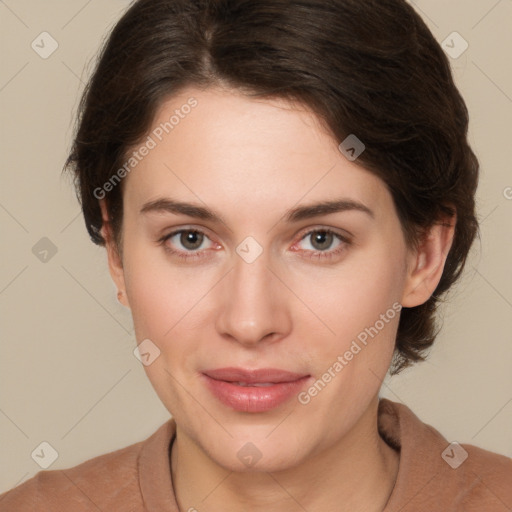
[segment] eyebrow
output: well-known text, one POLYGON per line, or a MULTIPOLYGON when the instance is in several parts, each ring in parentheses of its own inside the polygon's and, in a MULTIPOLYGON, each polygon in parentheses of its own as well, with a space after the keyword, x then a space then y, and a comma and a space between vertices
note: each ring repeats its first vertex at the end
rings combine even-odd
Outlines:
MULTIPOLYGON (((342 199, 318 202, 313 204, 296 207, 287 211, 284 217, 284 222, 291 223, 324 215, 347 211, 359 211, 369 215, 373 220, 375 217, 374 212, 361 202, 346 198, 342 199)), ((178 201, 170 198, 160 198, 144 204, 140 211, 140 214, 146 214, 151 212, 158 213, 165 213, 180 214, 204 220, 226 224, 223 218, 214 211, 201 205, 178 201)))

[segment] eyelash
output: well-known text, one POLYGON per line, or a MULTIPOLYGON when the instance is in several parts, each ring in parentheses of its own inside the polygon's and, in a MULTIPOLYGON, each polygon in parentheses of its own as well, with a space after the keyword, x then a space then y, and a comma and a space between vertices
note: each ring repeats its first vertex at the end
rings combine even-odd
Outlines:
MULTIPOLYGON (((329 228, 316 228, 307 232, 300 238, 299 242, 311 235, 319 232, 333 235, 339 239, 342 242, 338 248, 328 251, 303 251, 311 254, 307 257, 312 259, 314 258, 328 261, 337 256, 351 244, 351 240, 337 232, 329 228)), ((208 238, 208 235, 200 229, 184 228, 172 232, 164 236, 158 240, 158 243, 162 245, 167 253, 174 255, 183 260, 189 260, 205 257, 200 255, 202 251, 187 252, 171 249, 166 243, 169 239, 178 234, 185 232, 189 232, 198 233, 208 238)))

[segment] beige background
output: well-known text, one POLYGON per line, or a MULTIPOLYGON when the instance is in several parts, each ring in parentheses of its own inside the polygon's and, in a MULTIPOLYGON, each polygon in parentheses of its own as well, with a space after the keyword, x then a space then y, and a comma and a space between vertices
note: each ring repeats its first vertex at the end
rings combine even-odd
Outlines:
MULTIPOLYGON (((41 469, 30 455, 45 440, 60 454, 50 469, 65 468, 148 437, 169 415, 158 399, 133 352, 135 344, 129 312, 119 304, 107 268, 105 254, 89 240, 71 184, 60 173, 71 140, 73 116, 93 58, 106 31, 113 25, 129 2, 118 0, 4 0, 0 0, 1 63, 0 67, 1 155, 0 217, 3 249, 0 271, 0 301, 2 314, 0 410, 0 492, 27 480, 41 469), (53 54, 44 60, 30 46, 43 30, 49 32, 59 45, 53 54), (49 238, 58 251, 43 263, 32 251, 43 236, 49 238)), ((482 246, 476 243, 464 278, 445 310, 444 328, 427 362, 385 381, 381 395, 408 405, 421 419, 441 431, 449 441, 471 443, 512 457, 512 219, 512 186, 510 143, 512 115, 512 0, 418 0, 414 3, 440 43, 455 30, 470 44, 465 54, 451 61, 458 84, 471 112, 470 140, 483 166, 478 195, 479 217, 482 223, 482 246)))

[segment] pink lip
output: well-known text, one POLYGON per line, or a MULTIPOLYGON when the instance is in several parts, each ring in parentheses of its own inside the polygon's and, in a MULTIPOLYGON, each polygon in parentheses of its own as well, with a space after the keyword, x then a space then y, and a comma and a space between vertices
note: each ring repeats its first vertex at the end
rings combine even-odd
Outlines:
POLYGON ((298 393, 310 376, 282 370, 270 368, 251 370, 246 370, 239 368, 223 368, 204 371, 203 376, 207 386, 214 396, 227 406, 238 411, 247 412, 264 412, 277 407, 285 402, 298 393), (274 383, 270 386, 261 387, 247 386, 240 386, 235 382, 243 382, 248 384, 263 383, 274 383))

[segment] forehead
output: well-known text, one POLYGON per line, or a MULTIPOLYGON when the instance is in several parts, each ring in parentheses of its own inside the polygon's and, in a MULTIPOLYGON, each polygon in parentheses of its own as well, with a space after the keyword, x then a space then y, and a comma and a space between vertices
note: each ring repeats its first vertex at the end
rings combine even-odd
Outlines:
POLYGON ((262 99, 250 98, 234 90, 214 89, 201 90, 191 87, 168 99, 160 105, 147 136, 144 140, 151 148, 126 178, 126 199, 139 206, 150 200, 167 195, 182 200, 200 200, 210 204, 261 209, 270 208, 276 212, 288 208, 302 199, 307 201, 333 199, 346 196, 372 206, 373 211, 385 206, 387 189, 379 178, 345 158, 338 148, 339 143, 323 129, 317 117, 306 108, 280 99, 262 99))

